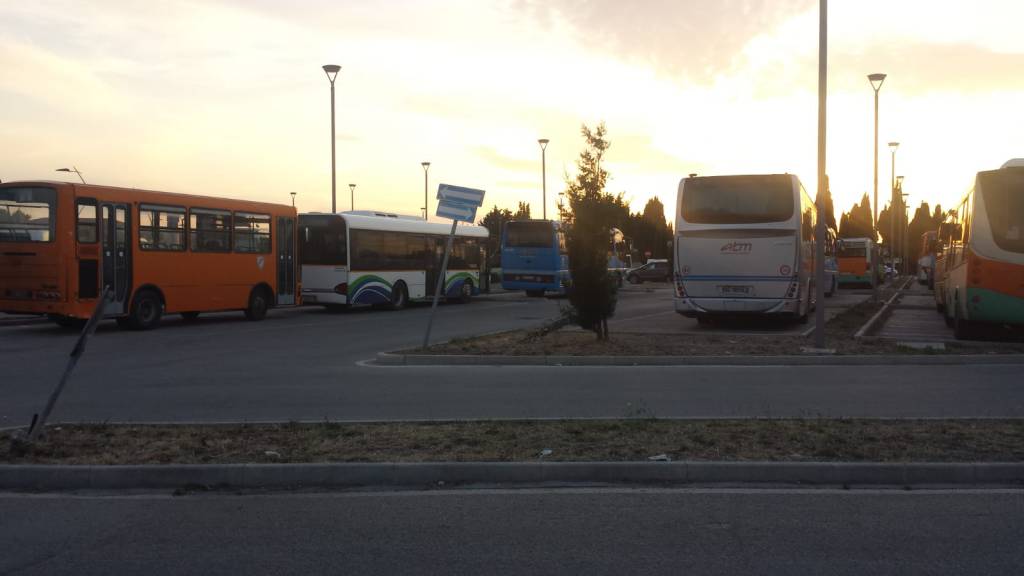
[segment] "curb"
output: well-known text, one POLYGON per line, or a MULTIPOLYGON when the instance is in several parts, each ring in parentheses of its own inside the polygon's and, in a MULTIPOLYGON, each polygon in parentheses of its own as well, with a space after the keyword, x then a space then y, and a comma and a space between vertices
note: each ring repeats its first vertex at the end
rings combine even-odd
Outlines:
POLYGON ((879 463, 761 462, 599 462, 445 463, 356 463, 278 464, 71 466, 57 465, 0 465, 0 490, 15 491, 170 489, 197 487, 226 487, 248 489, 402 487, 490 484, 511 485, 564 484, 773 484, 908 486, 971 485, 1008 486, 1024 483, 1024 463, 879 463))
POLYGON ((903 290, 909 285, 911 278, 908 278, 884 304, 854 335, 854 339, 862 339, 874 326, 885 313, 902 294, 903 290))
POLYGON ((1024 354, 918 355, 886 355, 766 356, 572 356, 560 355, 538 356, 476 355, 435 355, 388 353, 382 352, 377 354, 375 364, 379 366, 644 366, 821 366, 848 365, 1007 365, 1024 364, 1024 354))

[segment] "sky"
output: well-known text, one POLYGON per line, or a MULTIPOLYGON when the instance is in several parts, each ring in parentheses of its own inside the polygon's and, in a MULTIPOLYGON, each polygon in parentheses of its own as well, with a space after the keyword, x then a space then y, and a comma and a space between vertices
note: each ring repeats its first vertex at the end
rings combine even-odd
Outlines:
MULTIPOLYGON (((38 0, 0 5, 0 180, 76 180, 55 168, 75 166, 92 183, 289 203, 294 190, 299 211, 331 210, 330 86, 321 65, 342 65, 336 84, 337 210, 350 209, 349 183, 355 183, 355 208, 421 215, 424 187, 423 160, 432 162, 428 175, 431 214, 439 182, 485 189, 485 207, 530 202, 535 217, 541 216, 541 138, 551 139, 546 151, 548 217, 555 217, 557 199, 582 147, 581 126, 605 122, 611 146, 603 166, 610 171, 609 192, 623 192, 636 212, 657 195, 673 219, 678 181, 688 174, 796 173, 812 196, 816 190, 818 3, 813 0, 383 0, 372 2, 341 0, 212 0, 194 1, 38 0)), ((837 211, 845 210, 873 187, 873 93, 866 74, 888 73, 880 92, 879 199, 886 204, 892 171, 887 141, 900 141, 895 168, 914 207, 922 200, 949 207, 971 186, 976 171, 997 168, 1010 157, 1024 157, 1024 33, 1024 3, 1017 0, 840 0, 829 5, 827 169, 837 211)))

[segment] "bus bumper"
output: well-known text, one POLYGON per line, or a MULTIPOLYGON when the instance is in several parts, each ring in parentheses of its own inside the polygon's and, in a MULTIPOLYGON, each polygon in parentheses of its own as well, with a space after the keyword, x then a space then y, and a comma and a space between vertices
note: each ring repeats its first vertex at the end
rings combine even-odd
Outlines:
POLYGON ((344 305, 348 304, 348 299, 346 295, 327 290, 323 290, 303 289, 301 295, 301 300, 302 304, 328 305, 344 305))
POLYGON ((748 315, 776 315, 795 316, 799 314, 800 308, 800 299, 756 298, 701 298, 675 297, 674 302, 676 312, 688 317, 720 315, 725 316, 748 315))

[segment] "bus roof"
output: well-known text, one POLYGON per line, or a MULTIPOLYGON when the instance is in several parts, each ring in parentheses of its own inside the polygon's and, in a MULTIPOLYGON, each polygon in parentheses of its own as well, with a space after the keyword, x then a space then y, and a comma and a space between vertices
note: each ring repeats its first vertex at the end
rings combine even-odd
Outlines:
POLYGON ((1024 167, 1024 158, 1014 158, 1006 161, 1000 168, 1020 167, 1024 167))
MULTIPOLYGON (((354 212, 338 212, 333 215, 343 219, 348 227, 354 229, 405 232, 439 235, 449 235, 452 226, 448 223, 428 222, 416 217, 383 212, 363 211, 354 212)), ((456 227, 456 236, 482 238, 486 238, 490 235, 486 227, 463 223, 456 227)), ((332 215, 331 213, 310 212, 299 215, 332 215)))
POLYGON ((258 201, 241 198, 222 197, 153 190, 112 186, 97 184, 86 184, 60 181, 38 180, 0 183, 0 187, 13 187, 44 186, 58 188, 73 188, 76 195, 87 195, 101 191, 112 191, 117 193, 167 196, 172 198, 160 200, 150 199, 148 200, 155 203, 172 201, 176 198, 180 198, 180 202, 185 203, 186 199, 205 201, 216 203, 231 202, 243 204, 252 209, 258 209, 262 207, 265 210, 274 209, 278 210, 282 209, 291 210, 292 206, 288 204, 282 204, 258 201))

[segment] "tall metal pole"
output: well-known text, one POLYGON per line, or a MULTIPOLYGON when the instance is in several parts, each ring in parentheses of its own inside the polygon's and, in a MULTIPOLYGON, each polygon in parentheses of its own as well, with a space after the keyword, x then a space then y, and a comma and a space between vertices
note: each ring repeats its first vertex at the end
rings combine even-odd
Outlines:
POLYGON ((546 147, 550 140, 546 139, 539 139, 538 142, 542 151, 542 216, 545 221, 546 219, 546 147))
MULTIPOLYGON (((872 240, 873 242, 877 239, 878 224, 878 143, 879 91, 886 77, 886 74, 874 73, 867 76, 870 82, 874 91, 874 154, 873 205, 873 217, 871 229, 873 235, 872 240)), ((877 263, 872 256, 870 274, 872 289, 872 299, 877 301, 878 297, 877 286, 877 263)))
POLYGON ((429 168, 431 164, 429 161, 421 162, 424 172, 424 221, 428 220, 429 209, 428 194, 428 174, 429 168))
POLYGON ((896 203, 896 189, 895 166, 895 154, 899 144, 898 142, 890 142, 888 145, 891 151, 891 167, 892 171, 891 176, 890 219, 890 240, 889 244, 890 258, 895 269, 895 256, 896 252, 895 248, 896 232, 895 209, 896 203))
POLYGON ((827 218, 824 213, 823 198, 827 188, 826 165, 826 121, 827 77, 827 0, 820 0, 819 46, 818 105, 818 128, 817 219, 815 233, 815 347, 822 350, 825 346, 825 330, 824 245, 826 241, 825 224, 827 218))
POLYGON ((331 116, 331 163, 332 167, 331 178, 332 193, 331 202, 331 212, 335 214, 336 210, 336 146, 335 123, 335 80, 337 75, 340 70, 340 66, 336 65, 324 65, 323 68, 330 82, 331 116))

